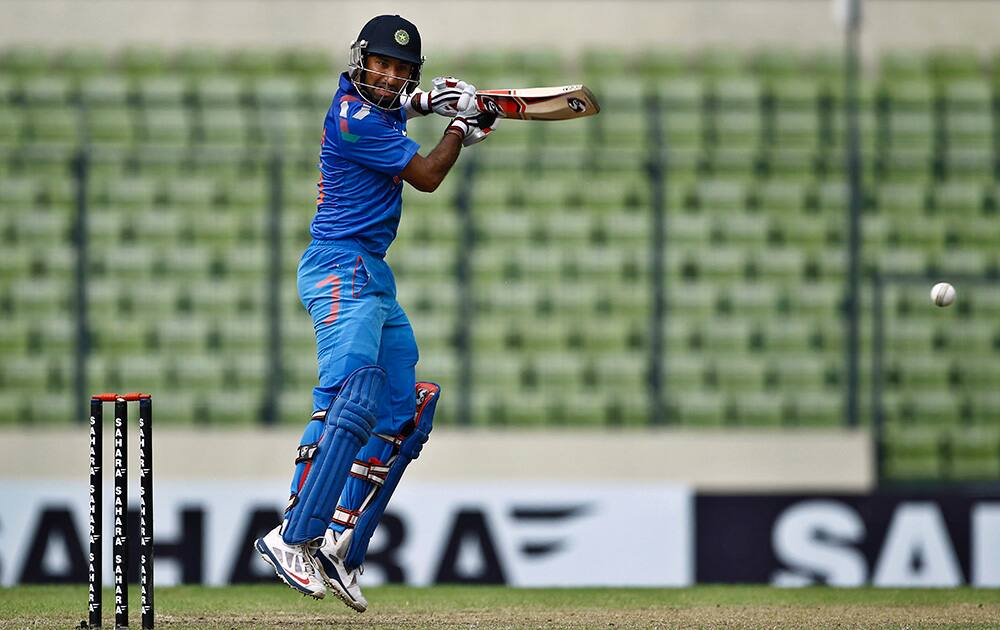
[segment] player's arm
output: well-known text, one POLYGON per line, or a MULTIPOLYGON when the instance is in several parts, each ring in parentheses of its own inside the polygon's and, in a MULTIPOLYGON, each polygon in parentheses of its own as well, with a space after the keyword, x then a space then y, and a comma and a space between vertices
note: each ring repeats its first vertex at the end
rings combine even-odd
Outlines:
POLYGON ((480 113, 473 104, 469 109, 452 119, 441 141, 426 157, 415 154, 401 173, 403 179, 422 192, 432 192, 436 189, 455 163, 462 146, 469 146, 482 140, 495 129, 496 115, 480 113))
POLYGON ((452 132, 450 127, 438 144, 426 157, 415 154, 401 173, 402 178, 418 190, 425 192, 433 192, 439 186, 458 158, 464 137, 460 132, 452 132))

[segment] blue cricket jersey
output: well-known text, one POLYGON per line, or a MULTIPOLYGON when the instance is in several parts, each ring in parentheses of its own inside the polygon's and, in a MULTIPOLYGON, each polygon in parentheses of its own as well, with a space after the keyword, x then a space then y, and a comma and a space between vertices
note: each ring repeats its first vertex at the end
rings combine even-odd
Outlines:
POLYGON ((406 119, 404 110, 386 111, 369 104, 362 99, 345 72, 340 78, 338 89, 325 119, 320 161, 321 178, 318 186, 317 211, 310 227, 311 236, 316 239, 353 239, 375 255, 384 256, 396 234, 401 214, 403 180, 399 175, 420 147, 416 142, 406 137, 406 119))

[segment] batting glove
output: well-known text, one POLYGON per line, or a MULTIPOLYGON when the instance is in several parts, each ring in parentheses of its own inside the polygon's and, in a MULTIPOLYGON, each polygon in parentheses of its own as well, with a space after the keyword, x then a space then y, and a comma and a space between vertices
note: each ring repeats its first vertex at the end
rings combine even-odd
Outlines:
POLYGON ((418 115, 425 115, 433 113, 448 117, 453 117, 465 110, 474 102, 476 87, 463 80, 452 77, 437 77, 432 80, 433 87, 429 92, 415 91, 407 103, 407 110, 418 115))
POLYGON ((474 104, 472 108, 455 117, 446 129, 445 133, 454 133, 461 136, 463 145, 467 147, 482 141, 495 130, 499 119, 495 113, 479 113, 474 104))

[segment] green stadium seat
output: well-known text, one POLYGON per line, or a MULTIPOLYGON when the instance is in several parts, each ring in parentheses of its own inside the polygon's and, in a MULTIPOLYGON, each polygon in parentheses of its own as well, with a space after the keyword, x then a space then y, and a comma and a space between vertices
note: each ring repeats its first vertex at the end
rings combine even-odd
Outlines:
POLYGON ((713 319, 699 323, 696 328, 695 337, 699 346, 709 355, 723 356, 728 358, 732 355, 740 355, 745 353, 750 349, 751 329, 749 322, 729 319, 713 319))
POLYGON ((269 379, 270 362, 265 354, 255 354, 241 353, 236 361, 232 361, 228 368, 232 371, 230 384, 242 390, 261 388, 269 379))
POLYGON ((815 115, 818 110, 821 93, 821 83, 815 78, 803 73, 795 76, 773 77, 768 81, 766 89, 769 93, 775 109, 776 114, 799 113, 809 113, 815 115))
POLYGON ((315 127, 314 123, 302 117, 298 109, 282 109, 259 112, 255 118, 255 125, 259 130, 263 142, 279 147, 288 146, 313 147, 317 145, 313 132, 315 127))
POLYGON ((4 178, 4 186, 0 188, 0 208, 11 210, 18 213, 19 217, 35 206, 41 192, 42 182, 36 178, 28 177, 4 178))
POLYGON ((249 92, 252 100, 258 108, 270 110, 296 107, 300 103, 301 97, 299 84, 291 78, 272 77, 260 78, 252 84, 249 92))
MULTIPOLYGON (((132 353, 149 352, 151 348, 150 342, 154 340, 154 328, 145 320, 124 319, 111 313, 107 313, 105 317, 96 317, 106 303, 92 305, 95 316, 90 320, 91 330, 91 340, 93 351, 99 355, 107 353, 117 355, 124 353, 132 353)), ((137 380, 142 373, 131 370, 127 374, 136 376, 137 380)), ((116 384, 110 382, 105 387, 116 384)))
POLYGON ((10 284, 8 288, 12 312, 19 317, 28 319, 39 316, 49 317, 56 313, 64 313, 68 311, 71 287, 64 280, 42 279, 19 279, 10 284))
POLYGON ((805 74, 806 60, 799 50, 791 48, 767 47, 762 49, 755 51, 752 58, 751 67, 756 73, 769 78, 794 77, 805 74))
POLYGON ((1000 366, 994 357, 987 355, 978 357, 968 357, 954 364, 954 372, 962 388, 967 391, 981 391, 994 385, 1000 377, 1000 366))
POLYGON ((78 422, 74 415, 75 410, 72 396, 66 393, 57 391, 53 392, 47 392, 42 396, 32 396, 27 399, 26 412, 26 421, 34 425, 50 427, 65 424, 70 424, 78 422))
POLYGON ((209 393, 204 399, 204 417, 199 417, 198 422, 202 421, 216 425, 249 425, 258 423, 261 417, 264 402, 258 396, 242 390, 223 390, 209 393))
POLYGON ((94 77, 81 82, 79 93, 82 104, 89 107, 122 107, 128 105, 129 95, 129 86, 125 77, 113 74, 94 77))
MULTIPOLYGON (((755 149, 761 145, 763 140, 763 122, 758 112, 733 111, 721 112, 716 115, 714 123, 714 139, 718 149, 755 149)), ((741 163, 748 160, 740 160, 741 163)))
POLYGON ((231 110, 240 107, 242 99, 242 86, 239 80, 232 77, 208 76, 200 79, 195 83, 194 92, 197 102, 204 108, 220 108, 231 110))
POLYGON ((936 127, 933 112, 929 110, 911 112, 907 111, 890 113, 887 117, 885 130, 889 145, 893 147, 904 147, 929 149, 933 147, 936 127))
POLYGON ((673 155, 677 149, 700 149, 706 141, 706 128, 707 122, 706 117, 701 109, 696 109, 689 111, 668 109, 660 115, 660 130, 665 144, 670 151, 669 155, 673 155))
POLYGON ((119 64, 124 71, 131 76, 142 77, 164 73, 168 68, 170 59, 166 51, 158 47, 147 45, 126 48, 119 56, 119 64))
POLYGON ((935 430, 896 429, 886 433, 885 473, 893 479, 929 479, 940 478, 941 473, 940 446, 941 440, 936 431, 935 430))
POLYGON ((969 77, 945 82, 941 91, 946 114, 969 113, 989 113, 992 106, 992 91, 988 81, 980 77, 969 77))
POLYGON ((702 356, 694 357, 676 353, 668 358, 662 385, 670 398, 700 391, 705 387, 710 369, 710 363, 702 356))
POLYGON ((26 135, 26 120, 27 116, 21 108, 10 107, 0 104, 0 147, 5 146, 13 147, 18 146, 26 135))
POLYGON ((76 112, 68 108, 60 107, 36 107, 27 110, 26 129, 30 140, 37 143, 54 143, 66 146, 72 146, 77 143, 79 135, 79 118, 76 112))
POLYGON ((946 387, 949 381, 950 365, 936 358, 924 356, 910 356, 905 359, 894 361, 889 369, 891 380, 897 380, 901 387, 909 390, 942 388, 946 387))
POLYGON ((216 48, 211 48, 195 46, 186 46, 178 50, 173 60, 172 67, 182 74, 189 76, 200 76, 208 74, 219 74, 225 70, 225 57, 223 51, 216 48))
POLYGON ((739 283, 731 286, 723 292, 720 302, 720 310, 739 317, 765 317, 775 313, 778 306, 780 293, 778 286, 772 284, 756 283, 739 283))
MULTIPOLYGON (((156 346, 160 348, 169 348, 171 352, 182 352, 186 351, 197 352, 204 351, 208 338, 209 324, 206 320, 189 317, 171 319, 165 319, 155 324, 156 346)), ((237 322, 231 322, 228 326, 235 326, 237 322)))
POLYGON ((700 317, 709 316, 715 313, 718 300, 718 289, 714 283, 695 283, 683 281, 669 283, 667 290, 667 305, 671 312, 683 317, 700 317))
POLYGON ((203 143, 242 147, 251 143, 251 131, 250 118, 247 112, 241 108, 215 108, 202 111, 199 137, 203 143))
POLYGON ((943 157, 944 170, 948 178, 955 182, 963 180, 974 183, 989 183, 994 179, 996 163, 993 150, 988 147, 957 147, 945 149, 943 157))
POLYGON ((40 393, 48 387, 50 376, 50 362, 48 358, 37 356, 13 356, 6 360, 0 370, 0 380, 3 384, 4 389, 11 390, 23 389, 40 393))
POLYGON ((94 266, 94 273, 99 276, 106 275, 113 278, 126 279, 144 279, 152 273, 156 256, 148 247, 137 245, 129 246, 120 244, 120 246, 92 253, 91 260, 94 266))
POLYGON ((141 136, 143 140, 157 145, 184 146, 189 145, 191 138, 191 120, 187 110, 183 108, 169 108, 165 106, 158 108, 147 108, 140 111, 138 115, 138 122, 141 136))
POLYGON ((30 107, 67 107, 73 96, 73 88, 71 80, 65 77, 54 75, 48 75, 28 78, 21 83, 21 95, 25 104, 30 107))
POLYGON ((331 54, 321 48, 303 47, 285 51, 281 57, 284 68, 298 75, 305 76, 330 76, 336 72, 331 54))
POLYGON ((879 212, 891 215, 902 215, 911 217, 923 213, 928 201, 928 193, 924 186, 917 184, 891 183, 893 184, 883 184, 878 188, 876 204, 879 212))
POLYGON ((8 247, 3 256, 0 256, 0 279, 5 284, 16 279, 30 275, 32 263, 32 257, 26 246, 18 247, 8 247))
POLYGON ((980 276, 990 273, 996 269, 996 257, 983 251, 966 251, 956 251, 942 252, 935 256, 928 268, 930 272, 938 274, 980 276))
POLYGON ((989 426, 993 426, 993 424, 1000 413, 1000 392, 983 390, 971 394, 970 398, 971 408, 971 416, 974 421, 982 425, 989 426))
POLYGON ((781 397, 770 392, 747 392, 735 397, 733 402, 735 420, 742 426, 767 427, 780 426, 786 414, 785 403, 781 397))
POLYGON ((692 112, 701 111, 705 105, 706 99, 706 85, 700 78, 689 76, 672 78, 657 83, 657 96, 660 103, 661 110, 665 113, 677 111, 692 112))
POLYGON ((23 46, 9 47, 0 55, 0 68, 8 71, 17 76, 36 76, 46 73, 52 64, 52 51, 44 47, 24 45, 23 46))
MULTIPOLYGON (((221 389, 224 379, 224 373, 227 367, 227 361, 219 356, 202 355, 192 353, 184 356, 175 358, 170 361, 167 379, 170 386, 194 392, 212 392, 221 389)), ((161 336, 165 336, 161 329, 161 336)))
POLYGON ((685 246, 706 246, 711 242, 714 222, 713 217, 703 214, 690 214, 668 213, 666 218, 667 222, 667 239, 685 246))
POLYGON ((189 89, 188 78, 180 75, 164 75, 138 79, 136 83, 135 91, 139 105, 146 110, 155 110, 163 108, 176 109, 184 108, 188 97, 189 89))
POLYGON ((208 177, 190 177, 183 180, 171 180, 165 183, 164 194, 166 204, 187 210, 202 211, 215 204, 218 193, 217 181, 208 177))
POLYGON ((815 111, 796 111, 784 112, 779 110, 775 113, 773 125, 773 134, 772 139, 773 143, 784 148, 798 148, 815 149, 820 145, 821 141, 819 118, 815 111))
POLYGON ((788 355, 780 359, 772 359, 769 370, 779 389, 786 392, 817 391, 824 389, 827 383, 829 367, 827 361, 820 355, 810 354, 802 355, 788 355))
POLYGON ((698 68, 702 73, 716 77, 728 77, 742 74, 748 69, 750 58, 745 54, 729 48, 719 47, 705 49, 699 52, 695 61, 698 68))
POLYGON ((993 137, 995 128, 990 111, 948 114, 944 118, 943 124, 946 145, 950 148, 959 148, 987 150, 992 149, 993 137))
POLYGON ((671 397, 671 402, 674 409, 673 413, 675 418, 684 425, 709 427, 723 425, 727 422, 726 401, 724 396, 718 393, 698 392, 691 391, 671 397))
POLYGON ((735 112, 756 113, 760 107, 763 96, 763 87, 760 81, 753 77, 743 76, 741 77, 729 77, 721 78, 714 83, 712 93, 717 109, 721 112, 731 111, 735 112))
POLYGON ((796 394, 791 400, 790 407, 791 418, 794 418, 794 423, 800 426, 811 426, 834 427, 842 426, 845 421, 845 415, 843 405, 843 395, 839 393, 813 392, 796 394))
POLYGON ((983 208, 983 199, 982 190, 979 186, 964 182, 943 182, 934 187, 932 199, 934 211, 943 216, 968 218, 980 214, 983 208))
POLYGON ((725 219, 717 216, 714 231, 724 244, 752 247, 764 247, 768 241, 769 229, 769 220, 757 214, 735 214, 725 219))
POLYGON ((928 148, 889 147, 878 157, 877 167, 880 180, 895 182, 911 182, 922 184, 931 178, 934 159, 934 153, 928 148))
POLYGON ((103 201, 110 209, 133 210, 147 210, 153 206, 158 193, 159 186, 155 180, 144 177, 133 177, 131 178, 115 178, 105 182, 102 195, 103 201))
POLYGON ((914 248, 921 248, 929 253, 938 251, 943 247, 947 235, 944 221, 936 217, 926 217, 916 221, 902 217, 895 217, 884 224, 887 229, 886 234, 887 240, 893 247, 914 248))
POLYGON ((952 432, 950 439, 950 461, 949 476, 954 479, 977 480, 991 480, 1000 477, 1000 439, 995 428, 985 428, 959 429, 952 432))
POLYGON ((760 329, 762 349, 776 357, 781 357, 784 353, 793 354, 804 354, 814 346, 816 332, 812 324, 800 318, 790 319, 779 319, 767 318, 762 321, 760 329))
POLYGON ((883 77, 893 80, 919 80, 926 79, 930 70, 927 56, 922 52, 911 50, 890 50, 883 53, 880 60, 880 72, 883 77))
POLYGON ((103 245, 112 244, 116 245, 120 242, 130 223, 128 215, 117 210, 97 208, 88 212, 86 219, 89 238, 95 243, 99 243, 103 245))
POLYGON ((760 391, 764 386, 768 378, 766 362, 750 357, 727 356, 716 361, 709 371, 706 377, 709 387, 717 387, 724 392, 737 393, 760 391))
POLYGON ((744 211, 747 200, 747 193, 746 186, 742 182, 729 180, 705 180, 697 182, 695 190, 696 202, 701 211, 718 212, 726 216, 731 215, 733 211, 744 211))
POLYGON ((86 118, 87 136, 90 142, 101 144, 130 145, 134 143, 136 138, 136 132, 131 108, 101 108, 88 111, 86 118))
POLYGON ((983 70, 983 62, 978 51, 970 47, 953 47, 932 50, 929 55, 929 70, 936 78, 945 80, 961 77, 975 78, 981 75, 983 70))
POLYGON ((935 349, 935 330, 925 322, 920 321, 900 320, 893 321, 886 325, 886 342, 891 353, 916 354, 929 354, 935 349))
POLYGON ((935 426, 946 427, 953 424, 959 419, 962 402, 960 398, 954 394, 945 390, 939 389, 944 384, 928 382, 923 386, 923 391, 917 391, 907 394, 903 407, 903 419, 915 425, 931 427, 935 426))

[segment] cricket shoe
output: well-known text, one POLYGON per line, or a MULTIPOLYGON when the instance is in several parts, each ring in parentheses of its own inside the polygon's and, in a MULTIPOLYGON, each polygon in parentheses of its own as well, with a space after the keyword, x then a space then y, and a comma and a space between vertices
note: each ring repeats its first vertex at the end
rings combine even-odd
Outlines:
POLYGON ((276 527, 263 537, 256 540, 254 547, 261 557, 273 567, 279 578, 289 586, 303 594, 318 599, 324 598, 326 590, 322 578, 318 575, 317 568, 312 556, 314 545, 289 545, 284 542, 280 533, 280 527, 276 527))
POLYGON ((363 612, 368 608, 368 603, 362 592, 357 580, 359 575, 363 572, 363 566, 350 570, 345 566, 342 555, 346 555, 350 540, 350 535, 340 535, 340 540, 334 531, 328 528, 324 536, 323 543, 314 551, 318 572, 324 582, 346 605, 359 612, 363 612))

